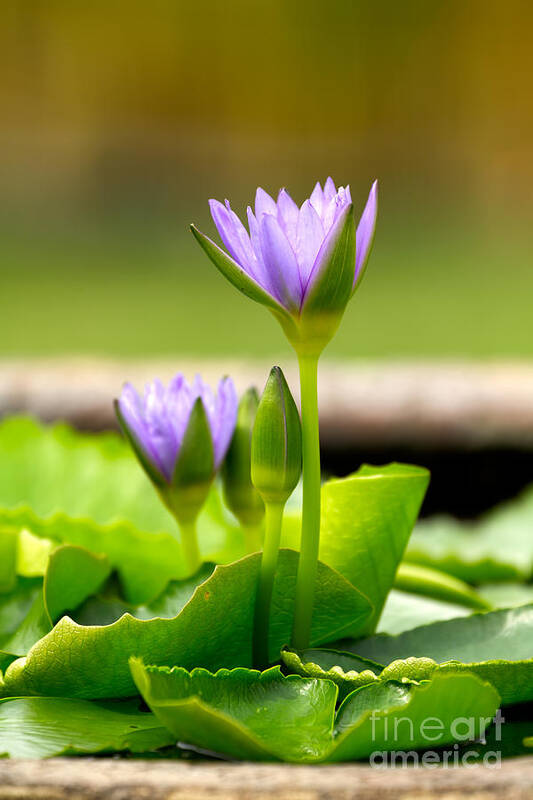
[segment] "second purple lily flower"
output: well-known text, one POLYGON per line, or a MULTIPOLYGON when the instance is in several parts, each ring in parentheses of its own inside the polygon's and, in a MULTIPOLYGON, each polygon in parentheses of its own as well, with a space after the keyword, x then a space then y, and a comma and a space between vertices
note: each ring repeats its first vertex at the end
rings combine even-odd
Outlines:
POLYGON ((223 274, 245 294, 268 307, 278 317, 291 341, 298 351, 311 349, 319 352, 335 332, 346 305, 362 278, 373 240, 377 214, 377 181, 373 185, 366 205, 356 229, 349 186, 337 188, 330 177, 323 186, 317 183, 310 197, 299 208, 284 188, 279 193, 277 202, 261 188, 257 189, 254 209, 247 207, 248 230, 226 201, 224 205, 216 200, 210 200, 211 213, 227 253, 194 227, 192 231, 208 255, 223 274))
POLYGON ((181 374, 177 374, 166 388, 158 379, 147 385, 144 394, 140 396, 131 384, 126 384, 119 399, 115 403, 116 413, 121 427, 139 461, 154 485, 163 502, 176 519, 180 528, 185 562, 191 575, 200 567, 201 559, 197 540, 196 525, 197 517, 206 499, 212 482, 225 456, 233 435, 236 422, 238 399, 233 382, 229 377, 221 380, 216 394, 198 375, 191 386, 181 374))

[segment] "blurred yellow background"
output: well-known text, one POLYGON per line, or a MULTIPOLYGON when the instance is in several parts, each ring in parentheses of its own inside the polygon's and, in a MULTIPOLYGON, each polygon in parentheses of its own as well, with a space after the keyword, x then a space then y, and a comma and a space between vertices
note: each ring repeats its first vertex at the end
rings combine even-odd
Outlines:
POLYGON ((533 356, 532 316, 533 108, 531 99, 533 4, 523 0, 416 0, 327 0, 193 0, 110 1, 3 0, 0 12, 1 119, 0 124, 0 355, 94 353, 139 356, 155 354, 276 355, 287 351, 283 336, 268 312, 237 294, 216 272, 188 233, 189 221, 213 235, 206 199, 227 197, 242 212, 259 184, 274 193, 284 185, 300 204, 320 178, 348 184, 361 211, 373 178, 380 179, 380 213, 374 250, 365 280, 328 352, 328 356, 533 356))

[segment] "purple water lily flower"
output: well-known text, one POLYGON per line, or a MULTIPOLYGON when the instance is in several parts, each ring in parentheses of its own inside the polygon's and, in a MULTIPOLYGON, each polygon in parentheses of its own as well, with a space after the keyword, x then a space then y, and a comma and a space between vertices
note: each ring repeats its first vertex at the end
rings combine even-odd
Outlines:
POLYGON ((144 396, 140 396, 134 387, 128 382, 124 387, 118 403, 119 417, 144 457, 145 463, 168 483, 172 482, 176 464, 195 402, 200 398, 204 407, 212 439, 215 471, 219 467, 228 449, 236 424, 238 400, 234 384, 230 377, 220 381, 216 395, 198 374, 190 385, 182 374, 177 374, 166 387, 157 379, 146 385, 144 396))
POLYGON ((193 234, 220 272, 237 288, 252 299, 268 307, 280 321, 288 337, 298 352, 311 351, 319 353, 335 332, 349 300, 362 278, 373 240, 377 214, 377 181, 372 186, 365 208, 356 229, 349 186, 337 188, 329 177, 323 187, 318 182, 309 198, 299 208, 284 188, 275 200, 261 188, 257 189, 254 209, 247 207, 248 229, 240 220, 227 201, 210 200, 211 214, 226 250, 192 226, 193 234))
MULTIPOLYGON (((338 233, 352 204, 349 187, 337 189, 332 179, 328 178, 323 189, 318 182, 310 196, 299 209, 285 189, 281 189, 276 203, 261 187, 256 190, 255 213, 249 205, 247 212, 249 231, 243 225, 226 200, 224 205, 216 200, 209 200, 212 216, 223 243, 234 261, 263 289, 290 312, 299 311, 303 306, 310 288, 321 273, 321 264, 328 256, 330 242, 338 233)), ((353 284, 354 288, 362 274, 373 239, 377 210, 377 181, 372 186, 367 203, 356 232, 356 252, 353 284)))

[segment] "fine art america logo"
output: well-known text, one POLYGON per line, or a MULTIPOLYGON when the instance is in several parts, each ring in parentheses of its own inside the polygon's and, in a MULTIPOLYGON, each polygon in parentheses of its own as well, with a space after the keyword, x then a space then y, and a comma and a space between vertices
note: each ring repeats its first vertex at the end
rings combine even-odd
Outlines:
POLYGON ((499 709, 494 718, 458 717, 446 725, 437 717, 429 716, 417 722, 410 718, 399 716, 393 719, 382 718, 377 712, 373 711, 370 717, 372 726, 372 741, 386 742, 387 747, 383 750, 375 750, 370 757, 370 765, 375 768, 412 766, 435 767, 446 767, 467 766, 477 763, 494 768, 501 767, 501 751, 497 748, 502 736, 502 726, 505 721, 499 709), (448 747, 435 747, 437 741, 442 741, 444 732, 449 732, 450 741, 460 742, 448 747), (482 733, 492 723, 489 747, 482 733))

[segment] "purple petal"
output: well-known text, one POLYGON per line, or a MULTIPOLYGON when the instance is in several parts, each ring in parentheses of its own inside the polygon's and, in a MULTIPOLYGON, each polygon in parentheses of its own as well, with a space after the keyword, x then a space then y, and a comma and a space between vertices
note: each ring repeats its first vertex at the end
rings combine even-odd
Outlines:
POLYGON ((263 258, 258 222, 249 205, 247 211, 251 242, 254 253, 255 261, 254 268, 256 281, 272 296, 279 301, 275 289, 272 285, 270 278, 265 266, 263 258))
POLYGON ((231 209, 229 205, 225 206, 218 201, 211 199, 209 202, 212 217, 222 240, 225 246, 231 255, 249 274, 253 269, 254 254, 248 233, 237 216, 231 209))
POLYGON ((367 261, 375 231, 377 217, 378 201, 378 183, 376 180, 371 188, 365 208, 359 222, 356 233, 356 266, 354 282, 354 287, 361 276, 367 261))
POLYGON ((331 177, 328 177, 325 183, 324 188, 324 195, 325 203, 328 203, 336 197, 337 191, 335 184, 331 177))
POLYGON ((321 186, 319 182, 317 182, 310 197, 310 201, 320 218, 324 205, 324 194, 321 186))
POLYGON ((215 402, 215 407, 214 412, 216 423, 212 425, 215 467, 217 470, 224 459, 232 438, 236 423, 238 407, 238 399, 236 390, 233 381, 228 376, 220 381, 215 402))
POLYGON ((119 401, 119 405, 121 414, 125 423, 138 444, 144 452, 146 457, 158 471, 164 474, 163 467, 158 455, 157 451, 153 448, 149 433, 144 419, 143 408, 143 402, 135 389, 130 383, 126 383, 123 388, 119 401))
POLYGON ((182 374, 178 373, 171 381, 168 387, 166 395, 166 412, 169 424, 173 432, 177 444, 176 457, 182 445, 185 433, 194 401, 194 396, 189 385, 182 374))
POLYGON ((297 230, 297 254, 302 286, 306 286, 317 255, 324 238, 324 230, 320 219, 312 204, 307 200, 303 204, 299 214, 297 230))
POLYGON ((294 250, 296 248, 297 230, 299 211, 298 207, 284 188, 279 193, 277 202, 278 212, 278 219, 294 250))
POLYGON ((168 413, 168 392, 159 380, 155 380, 145 387, 144 406, 144 417, 152 448, 156 452, 166 478, 170 481, 172 476, 180 444, 168 413))
POLYGON ((320 248, 304 291, 304 295, 302 301, 302 307, 305 302, 307 295, 314 283, 318 279, 329 256, 331 247, 339 233, 346 220, 346 215, 349 211, 351 205, 347 205, 342 211, 337 218, 324 239, 320 248))
POLYGON ((263 214, 269 214, 277 217, 278 211, 277 205, 271 196, 260 187, 258 187, 256 192, 255 203, 255 214, 259 223, 263 214))
POLYGON ((338 209, 337 199, 335 195, 333 198, 325 202, 321 216, 321 220, 323 225, 324 230, 326 233, 329 231, 335 220, 337 210, 338 209))
POLYGON ((201 398, 206 412, 207 417, 211 424, 214 418, 215 412, 215 399, 212 390, 207 384, 202 381, 201 376, 197 374, 194 380, 192 390, 193 396, 195 400, 199 397, 201 398))
POLYGON ((269 274, 271 284, 283 305, 289 310, 294 310, 300 307, 302 289, 297 260, 288 240, 276 218, 268 214, 264 214, 261 218, 259 228, 262 253, 265 266, 269 274))
POLYGON ((193 395, 195 400, 199 396, 203 403, 212 436, 215 468, 218 469, 226 453, 233 435, 237 417, 238 399, 234 384, 231 378, 225 378, 220 381, 216 396, 208 385, 203 382, 200 376, 196 374, 193 386, 193 395))

